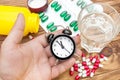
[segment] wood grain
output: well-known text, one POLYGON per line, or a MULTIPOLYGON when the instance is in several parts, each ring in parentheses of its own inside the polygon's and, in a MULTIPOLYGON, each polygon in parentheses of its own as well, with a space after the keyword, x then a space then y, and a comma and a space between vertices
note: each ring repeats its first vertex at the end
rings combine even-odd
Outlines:
MULTIPOLYGON (((97 71, 94 77, 92 78, 89 77, 80 79, 83 80, 120 80, 120 33, 111 43, 106 46, 102 52, 107 53, 104 55, 108 56, 108 59, 110 59, 102 64, 104 64, 104 68, 97 70, 97 71)), ((9 5, 18 6, 22 6, 27 7, 27 0, 0 0, 0 5, 9 5)), ((93 2, 100 2, 107 3, 111 5, 120 13, 120 0, 93 0, 93 2)), ((55 79, 53 80, 74 80, 75 74, 73 77, 69 76, 68 71, 66 71, 66 72, 62 74, 58 77, 55 79)), ((43 29, 42 28, 38 31, 40 32, 36 35, 33 36, 35 36, 40 35, 44 33, 45 33, 43 29)), ((5 36, 0 36, 0 45, 5 38, 5 36)), ((28 37, 25 37, 22 42, 25 42, 29 40, 28 37)), ((51 0, 49 0, 50 3, 51 0)))

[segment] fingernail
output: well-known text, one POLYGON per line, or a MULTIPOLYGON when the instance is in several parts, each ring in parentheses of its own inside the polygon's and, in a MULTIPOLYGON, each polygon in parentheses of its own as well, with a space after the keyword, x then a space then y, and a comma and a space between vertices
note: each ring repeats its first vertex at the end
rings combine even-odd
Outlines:
POLYGON ((80 36, 80 34, 77 34, 77 36, 80 36))

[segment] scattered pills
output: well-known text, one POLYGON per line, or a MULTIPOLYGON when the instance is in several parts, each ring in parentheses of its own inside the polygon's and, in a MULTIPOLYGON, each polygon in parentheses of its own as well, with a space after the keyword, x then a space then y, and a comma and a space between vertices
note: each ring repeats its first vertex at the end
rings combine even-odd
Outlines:
POLYGON ((85 60, 85 62, 83 58, 82 60, 82 61, 77 60, 73 66, 72 68, 71 66, 70 75, 74 75, 73 74, 74 71, 78 72, 78 75, 76 75, 75 80, 79 80, 80 78, 89 77, 93 77, 94 76, 96 71, 98 68, 102 68, 103 66, 103 64, 101 64, 101 60, 99 59, 104 59, 105 56, 103 54, 99 56, 101 57, 98 57, 98 55, 86 57, 86 56, 83 52, 81 56, 81 57, 86 59, 85 60))
POLYGON ((74 68, 72 67, 71 66, 70 73, 69 73, 71 77, 74 73, 74 68))

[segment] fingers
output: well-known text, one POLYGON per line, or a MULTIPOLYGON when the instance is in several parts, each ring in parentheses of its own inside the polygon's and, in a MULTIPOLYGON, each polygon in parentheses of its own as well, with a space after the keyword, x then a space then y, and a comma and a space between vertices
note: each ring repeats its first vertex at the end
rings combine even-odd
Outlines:
POLYGON ((50 57, 49 60, 50 66, 54 66, 56 64, 56 60, 58 60, 53 56, 54 57, 50 57))
POLYGON ((24 17, 22 14, 19 14, 15 23, 7 38, 5 39, 9 42, 7 43, 15 44, 20 42, 23 36, 23 33, 25 25, 24 20, 25 22, 24 17))
MULTIPOLYGON (((76 45, 80 43, 80 36, 78 35, 72 38, 74 39, 76 45)), ((52 56, 50 49, 50 46, 47 46, 45 49, 47 53, 47 56, 50 57, 52 56)))
POLYGON ((80 58, 82 53, 83 52, 79 49, 76 49, 76 53, 74 55, 75 57, 80 58))
MULTIPOLYGON (((44 47, 46 47, 48 44, 46 36, 46 34, 42 34, 44 35, 38 36, 38 37, 34 39, 37 43, 38 41, 38 44, 40 44, 44 47)), ((59 30, 59 31, 52 33, 56 35, 57 34, 63 33, 62 32, 62 30, 59 30)))
POLYGON ((58 76, 64 72, 68 69, 74 64, 75 60, 76 59, 72 58, 64 62, 53 67, 52 68, 52 79, 56 78, 58 76))

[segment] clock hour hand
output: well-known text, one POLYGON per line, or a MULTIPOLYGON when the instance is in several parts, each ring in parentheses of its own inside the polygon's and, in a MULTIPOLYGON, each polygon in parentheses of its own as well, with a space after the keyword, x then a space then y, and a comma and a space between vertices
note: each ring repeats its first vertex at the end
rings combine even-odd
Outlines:
POLYGON ((61 43, 60 41, 60 44, 57 40, 56 42, 61 46, 62 50, 64 47, 61 43))
POLYGON ((64 46, 61 40, 60 42, 62 47, 64 50, 64 46))

